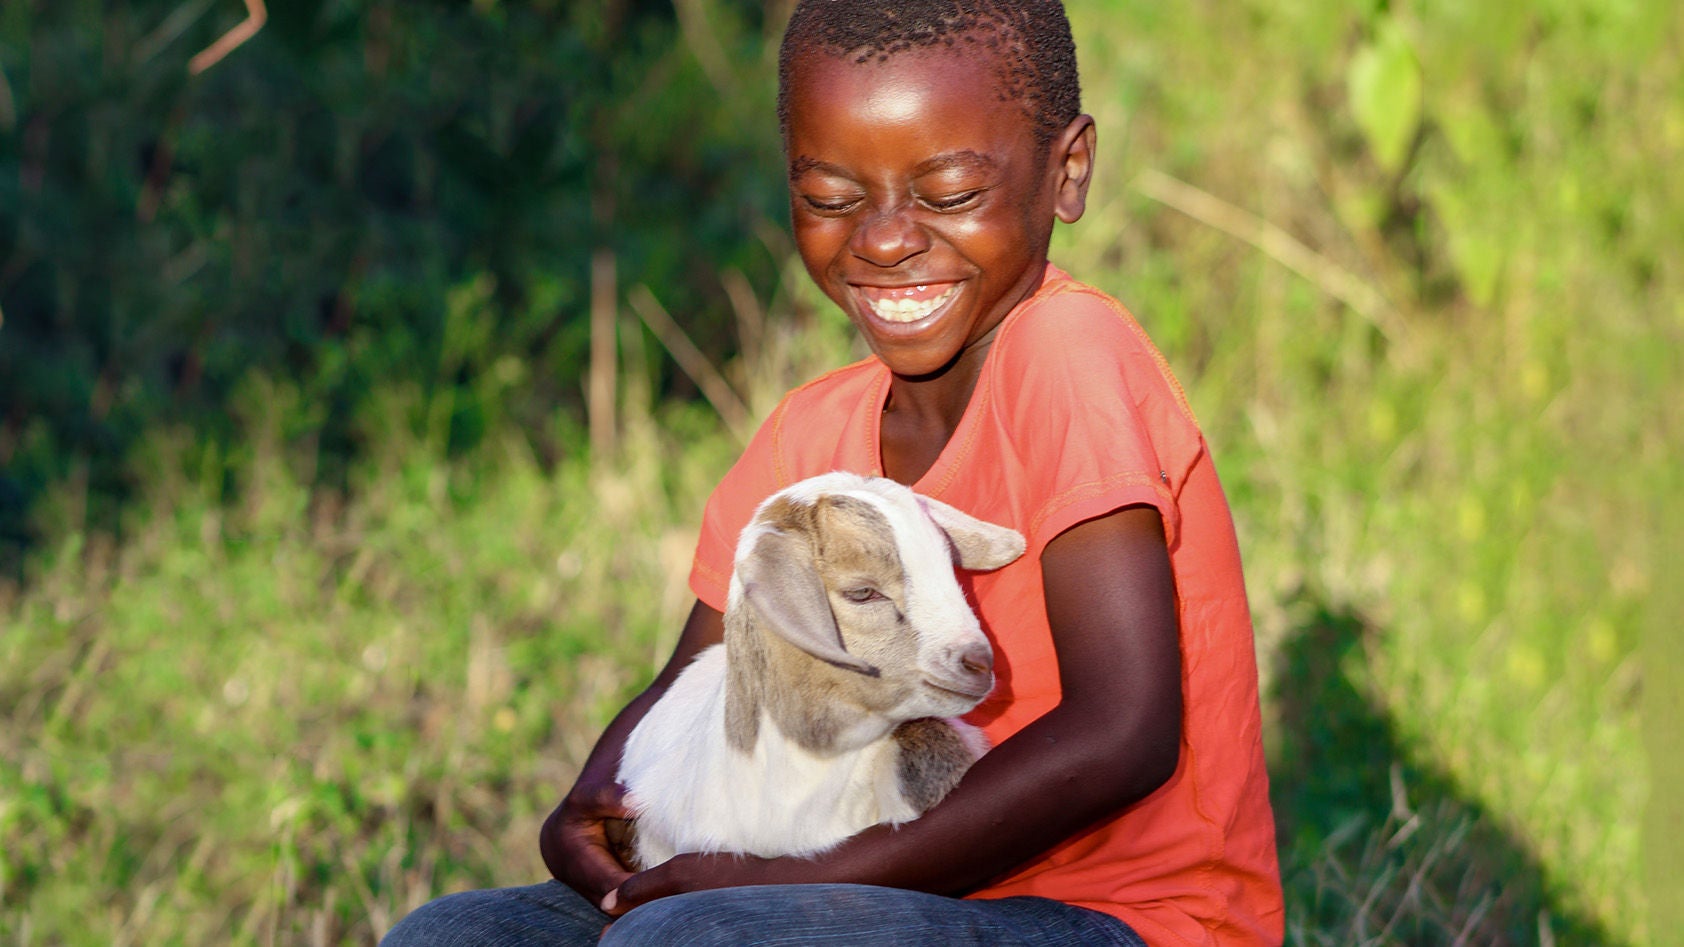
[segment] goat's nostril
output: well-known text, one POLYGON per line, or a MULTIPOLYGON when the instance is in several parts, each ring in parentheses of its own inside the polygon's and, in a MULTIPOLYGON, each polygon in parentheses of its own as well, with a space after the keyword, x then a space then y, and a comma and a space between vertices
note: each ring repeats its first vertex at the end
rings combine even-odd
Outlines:
POLYGON ((960 662, 964 670, 972 674, 981 675, 991 673, 993 666, 993 657, 991 649, 985 646, 973 646, 965 650, 961 656, 960 662))

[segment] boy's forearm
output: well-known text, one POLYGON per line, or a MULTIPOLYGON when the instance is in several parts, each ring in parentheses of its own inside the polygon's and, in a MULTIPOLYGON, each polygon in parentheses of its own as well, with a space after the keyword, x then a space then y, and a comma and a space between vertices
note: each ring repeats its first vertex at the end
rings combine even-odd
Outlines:
POLYGON ((1094 718, 1075 708, 1057 708, 984 756, 946 799, 917 820, 898 827, 879 826, 859 835, 813 865, 813 874, 831 880, 884 885, 958 896, 974 891, 1084 829, 1151 794, 1174 774, 1179 737, 1166 756, 1162 734, 1154 733, 1152 720, 1107 719, 1103 734, 1094 725, 1094 718))

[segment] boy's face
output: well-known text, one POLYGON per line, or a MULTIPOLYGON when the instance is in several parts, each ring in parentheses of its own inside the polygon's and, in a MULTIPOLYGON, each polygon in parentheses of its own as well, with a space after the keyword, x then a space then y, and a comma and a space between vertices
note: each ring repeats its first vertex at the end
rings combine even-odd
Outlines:
POLYGON ((847 313, 875 353, 899 376, 926 376, 950 366, 958 355, 988 337, 1012 308, 1041 284, 1054 216, 1073 222, 1082 212, 1093 140, 1091 119, 1080 118, 1048 145, 1039 144, 1023 104, 1000 100, 996 54, 973 45, 961 54, 945 48, 903 51, 865 64, 811 50, 801 55, 789 74, 787 136, 793 228, 798 248, 811 278, 847 313))

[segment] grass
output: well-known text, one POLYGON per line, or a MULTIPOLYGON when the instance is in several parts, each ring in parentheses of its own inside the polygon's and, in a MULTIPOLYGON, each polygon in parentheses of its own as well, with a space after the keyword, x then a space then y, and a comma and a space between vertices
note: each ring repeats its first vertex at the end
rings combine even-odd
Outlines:
MULTIPOLYGON (((1344 18, 1323 7, 1180 12, 1162 27, 1180 41, 1103 46, 1110 156, 1100 180, 1130 181, 1100 206, 1110 239, 1072 232, 1065 256, 1138 309, 1183 378, 1213 442, 1236 510, 1271 688, 1277 807, 1285 824, 1315 828, 1285 852, 1301 896, 1330 853, 1317 845, 1342 815, 1382 839, 1395 810, 1381 774, 1397 762, 1413 806, 1456 805, 1441 835, 1472 813, 1504 834, 1488 872, 1504 890, 1540 885, 1543 898, 1508 891, 1516 916, 1483 942, 1542 941, 1538 912, 1549 908, 1567 935, 1645 942, 1643 895, 1631 882, 1647 785, 1637 729, 1639 627, 1659 591, 1657 514, 1676 517, 1680 494, 1667 492, 1671 430, 1651 422, 1665 396, 1683 321, 1676 306, 1679 192, 1657 172, 1684 135, 1684 112, 1650 97, 1680 77, 1645 67, 1684 36, 1673 8, 1413 4, 1344 18), (1420 116, 1403 165, 1387 168, 1352 103, 1356 62, 1401 35, 1419 80, 1420 116), (1349 697, 1343 717, 1310 729, 1288 709, 1303 689, 1326 695, 1328 680, 1349 697), (1329 614, 1359 629, 1335 641, 1342 663, 1307 682, 1318 628, 1329 614), (1367 786, 1298 765, 1344 766, 1368 758, 1367 786), (1161 182, 1166 175, 1213 199, 1191 204, 1161 182), (1273 231, 1284 232, 1316 256, 1308 267, 1273 231), (1307 738, 1348 752, 1305 752, 1307 738)), ((1135 23, 1137 10, 1093 10, 1135 23)), ((1336 929, 1327 943, 1366 940, 1336 929)), ((1454 942, 1418 934, 1400 942, 1454 942)))
MULTIPOLYGON (((1214 444, 1240 529, 1258 632, 1292 944, 1661 943, 1633 877, 1648 783, 1637 702, 1653 671, 1639 661, 1638 629, 1660 619, 1662 522, 1679 522, 1674 422, 1661 417, 1684 334, 1679 254, 1684 195, 1662 170, 1684 141, 1679 16, 1663 4, 1395 5, 1380 11, 1231 4, 1178 8, 1072 3, 1103 160, 1087 220, 1058 234, 1054 259, 1126 300, 1165 350, 1214 444), (1413 94, 1420 103, 1413 125, 1389 129, 1353 97, 1413 94)), ((603 723, 665 657, 687 603, 685 572, 702 501, 736 449, 703 406, 651 406, 635 373, 626 384, 619 454, 542 463, 511 423, 495 427, 470 455, 450 455, 451 406, 418 387, 383 392, 364 427, 382 432, 337 492, 317 491, 310 404, 290 382, 254 378, 233 406, 247 439, 218 448, 185 431, 152 431, 134 462, 148 485, 116 537, 88 532, 74 481, 36 512, 48 536, 22 585, 0 589, 0 941, 23 944, 368 942, 411 906, 441 892, 542 876, 533 837, 603 723)), ((788 332, 728 373, 758 410, 792 381, 850 356, 846 336, 791 267, 768 310, 788 332)), ((558 420, 549 440, 576 443, 581 435, 558 420)))
POLYGON ((538 822, 559 797, 599 729, 663 657, 687 608, 683 583, 695 510, 726 455, 687 445, 687 456, 542 472, 518 439, 489 449, 481 471, 449 467, 425 450, 396 449, 359 484, 354 503, 313 502, 278 444, 260 442, 233 505, 188 496, 154 499, 166 511, 122 546, 68 540, 6 604, 11 630, 0 647, 0 697, 9 720, 0 744, 0 841, 7 854, 0 886, 7 938, 32 943, 296 942, 368 938, 436 889, 542 874, 534 843, 538 822))

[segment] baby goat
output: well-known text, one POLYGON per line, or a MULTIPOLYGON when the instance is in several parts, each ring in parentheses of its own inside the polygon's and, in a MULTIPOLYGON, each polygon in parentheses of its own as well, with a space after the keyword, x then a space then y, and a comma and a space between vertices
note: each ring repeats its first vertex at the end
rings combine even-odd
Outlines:
POLYGON ((737 852, 765 856, 818 854, 872 824, 912 820, 948 793, 986 747, 979 731, 953 718, 974 708, 993 688, 993 652, 954 575, 954 565, 973 570, 998 569, 1022 555, 1025 540, 1014 530, 986 523, 889 480, 835 472, 799 482, 764 501, 740 537, 724 620, 724 644, 702 651, 647 713, 626 741, 618 776, 635 816, 634 858, 644 868, 683 852, 737 852))

